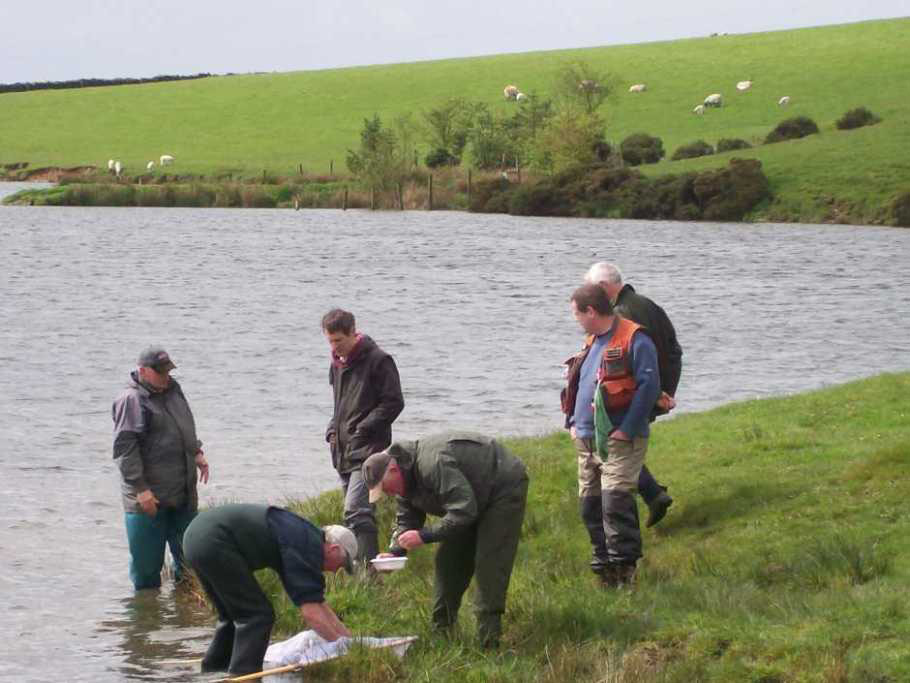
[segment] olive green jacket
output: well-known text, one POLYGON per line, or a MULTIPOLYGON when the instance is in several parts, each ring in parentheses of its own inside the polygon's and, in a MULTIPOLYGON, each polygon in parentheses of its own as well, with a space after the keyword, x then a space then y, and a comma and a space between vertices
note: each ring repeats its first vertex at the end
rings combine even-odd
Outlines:
POLYGON ((467 529, 481 518, 491 502, 499 497, 511 495, 528 477, 524 464, 493 439, 471 432, 448 432, 417 441, 401 441, 393 443, 388 450, 404 473, 406 495, 398 497, 397 527, 393 534, 393 550, 398 551, 396 540, 399 534, 407 530, 418 529, 425 544, 441 541, 467 529), (427 514, 439 517, 439 521, 431 526, 425 526, 427 514))

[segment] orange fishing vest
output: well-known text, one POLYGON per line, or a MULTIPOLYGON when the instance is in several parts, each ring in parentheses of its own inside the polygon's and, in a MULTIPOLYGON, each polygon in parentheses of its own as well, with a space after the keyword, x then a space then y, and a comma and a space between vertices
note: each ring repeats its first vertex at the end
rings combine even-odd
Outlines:
POLYGON ((598 381, 608 413, 618 413, 628 408, 634 396, 637 386, 631 361, 631 344, 633 336, 643 326, 617 315, 617 325, 610 340, 604 349, 598 373, 598 381))

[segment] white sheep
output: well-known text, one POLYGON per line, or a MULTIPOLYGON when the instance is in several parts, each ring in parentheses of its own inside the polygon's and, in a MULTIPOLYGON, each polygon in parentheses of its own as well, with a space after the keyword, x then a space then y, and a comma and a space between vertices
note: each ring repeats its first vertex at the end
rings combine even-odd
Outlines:
POLYGON ((784 106, 788 105, 790 101, 790 97, 788 96, 784 96, 779 99, 778 104, 780 106, 784 106))
POLYGON ((741 81, 736 84, 736 89, 740 91, 745 91, 750 89, 752 85, 751 79, 746 81, 741 81))
POLYGON ((629 92, 637 93, 646 91, 646 84, 635 84, 629 87, 629 92))
POLYGON ((703 104, 707 107, 721 107, 723 99, 721 94, 715 93, 706 97, 703 104))
POLYGON ((526 101, 528 98, 526 94, 521 92, 519 92, 516 96, 516 101, 526 101))
POLYGON ((520 92, 516 85, 508 85, 504 88, 503 93, 505 99, 510 100, 515 100, 520 92))
POLYGON ((116 176, 120 177, 123 167, 120 161, 118 160, 114 162, 114 164, 113 169, 116 176))
POLYGON ((161 166, 169 165, 174 162, 174 157, 170 155, 162 155, 159 160, 161 166))
POLYGON ((703 115, 705 112, 705 105, 699 104, 701 105, 697 105, 693 110, 693 113, 697 115, 703 115))
POLYGON ((155 162, 153 161, 149 161, 146 166, 147 170, 149 170, 149 171, 153 169, 155 165, 155 162))
POLYGON ((109 171, 113 171, 114 166, 115 162, 113 159, 109 159, 107 165, 109 171))

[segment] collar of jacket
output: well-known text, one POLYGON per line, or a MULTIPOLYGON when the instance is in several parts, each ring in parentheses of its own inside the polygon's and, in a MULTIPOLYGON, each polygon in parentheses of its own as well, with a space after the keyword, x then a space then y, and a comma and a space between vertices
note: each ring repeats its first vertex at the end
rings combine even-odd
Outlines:
POLYGON ((332 351, 331 355, 332 363, 336 368, 346 368, 351 366, 373 346, 372 341, 369 336, 362 334, 358 334, 355 344, 350 353, 343 359, 332 351))

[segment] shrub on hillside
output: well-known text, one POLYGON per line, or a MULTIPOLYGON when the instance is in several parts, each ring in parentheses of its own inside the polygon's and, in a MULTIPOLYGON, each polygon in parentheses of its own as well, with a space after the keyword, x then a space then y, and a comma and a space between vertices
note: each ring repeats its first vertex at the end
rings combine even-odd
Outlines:
POLYGON ((714 148, 703 140, 698 140, 685 145, 683 145, 676 149, 670 160, 679 160, 704 156, 714 154, 714 148))
POLYGON ((692 188, 694 196, 702 210, 702 216, 705 220, 724 221, 738 221, 743 219, 748 212, 764 199, 770 197, 770 188, 768 180, 761 169, 761 162, 754 159, 732 159, 727 168, 702 172, 695 178, 692 188))
POLYGON ((496 177, 485 180, 481 180, 473 184, 469 209, 473 212, 488 213, 508 213, 508 197, 512 185, 505 179, 496 177))
POLYGON ((891 218, 894 225, 901 227, 910 227, 910 191, 906 191, 895 198, 892 203, 890 209, 891 218))
POLYGON ((836 122, 837 128, 841 130, 847 130, 875 124, 882 120, 865 107, 859 107, 848 111, 836 122))
POLYGON ((743 139, 735 138, 732 139, 724 138, 718 141, 716 148, 717 153, 743 149, 748 149, 752 147, 750 143, 743 139))
POLYGON ((437 168, 445 166, 456 166, 460 164, 460 159, 452 154, 446 148, 436 148, 427 154, 424 161, 425 165, 430 168, 437 168))
POLYGON ((648 163, 657 163, 665 154, 661 139, 644 133, 637 133, 629 136, 622 141, 620 146, 622 158, 628 165, 635 166, 648 163))
POLYGON ((775 143, 787 140, 798 139, 813 134, 818 134, 819 130, 817 124, 811 119, 804 116, 799 116, 784 120, 778 124, 776 128, 767 135, 765 140, 765 144, 775 143))

